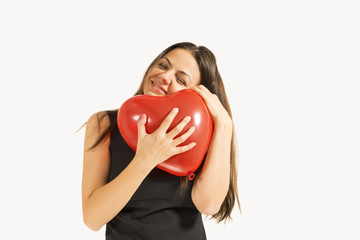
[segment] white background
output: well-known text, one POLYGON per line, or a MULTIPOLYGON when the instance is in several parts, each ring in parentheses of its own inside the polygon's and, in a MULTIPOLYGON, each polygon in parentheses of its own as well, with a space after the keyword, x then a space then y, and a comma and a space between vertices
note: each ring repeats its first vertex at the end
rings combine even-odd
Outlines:
POLYGON ((1 139, 0 210, 1 224, 0 239, 104 239, 104 228, 98 232, 91 231, 82 223, 81 200, 81 184, 84 128, 74 136, 75 131, 96 111, 117 108, 136 91, 146 68, 161 51, 173 43, 187 41, 206 46, 216 55, 220 72, 223 78, 234 116, 240 154, 239 175, 239 191, 242 210, 241 216, 236 205, 233 214, 233 222, 226 225, 204 220, 208 239, 360 239, 359 145, 360 141, 359 91, 360 41, 360 10, 355 1, 321 1, 317 0, 289 1, 141 1, 8 1, 0 2, 0 91, 1 116, 0 133, 1 139))

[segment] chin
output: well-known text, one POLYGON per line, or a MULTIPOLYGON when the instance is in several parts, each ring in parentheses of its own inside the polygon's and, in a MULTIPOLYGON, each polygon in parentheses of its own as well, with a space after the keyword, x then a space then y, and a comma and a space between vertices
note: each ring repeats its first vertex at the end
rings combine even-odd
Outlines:
POLYGON ((157 94, 153 92, 149 89, 144 89, 143 92, 144 95, 157 96, 159 96, 157 94))
POLYGON ((144 95, 156 96, 160 96, 152 92, 146 92, 148 93, 144 93, 144 95))

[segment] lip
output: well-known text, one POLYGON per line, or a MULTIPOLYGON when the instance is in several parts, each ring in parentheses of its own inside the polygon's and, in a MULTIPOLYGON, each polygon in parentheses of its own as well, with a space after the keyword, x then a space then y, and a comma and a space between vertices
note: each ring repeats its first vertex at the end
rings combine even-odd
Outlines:
POLYGON ((152 80, 150 80, 151 82, 151 86, 153 90, 157 93, 165 95, 167 95, 167 93, 163 87, 162 87, 156 82, 152 80))

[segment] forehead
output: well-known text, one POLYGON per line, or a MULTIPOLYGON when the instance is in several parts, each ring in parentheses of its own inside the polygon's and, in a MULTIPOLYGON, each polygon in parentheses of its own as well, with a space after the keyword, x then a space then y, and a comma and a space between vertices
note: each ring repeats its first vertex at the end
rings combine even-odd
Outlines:
POLYGON ((170 61, 173 67, 177 69, 178 70, 183 71, 190 75, 192 79, 193 83, 199 84, 200 80, 200 71, 197 62, 191 53, 185 49, 177 48, 178 49, 174 49, 165 55, 170 61))

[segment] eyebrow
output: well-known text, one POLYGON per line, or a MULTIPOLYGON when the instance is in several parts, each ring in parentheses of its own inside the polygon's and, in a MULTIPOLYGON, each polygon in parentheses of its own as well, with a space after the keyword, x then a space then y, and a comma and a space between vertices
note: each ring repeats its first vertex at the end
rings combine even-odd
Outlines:
MULTIPOLYGON (((192 81, 190 75, 189 76, 186 72, 182 71, 178 71, 181 73, 189 77, 190 81, 191 83, 192 81)), ((165 58, 170 66, 172 66, 171 62, 170 61, 167 57, 164 56, 163 58, 165 58)))

